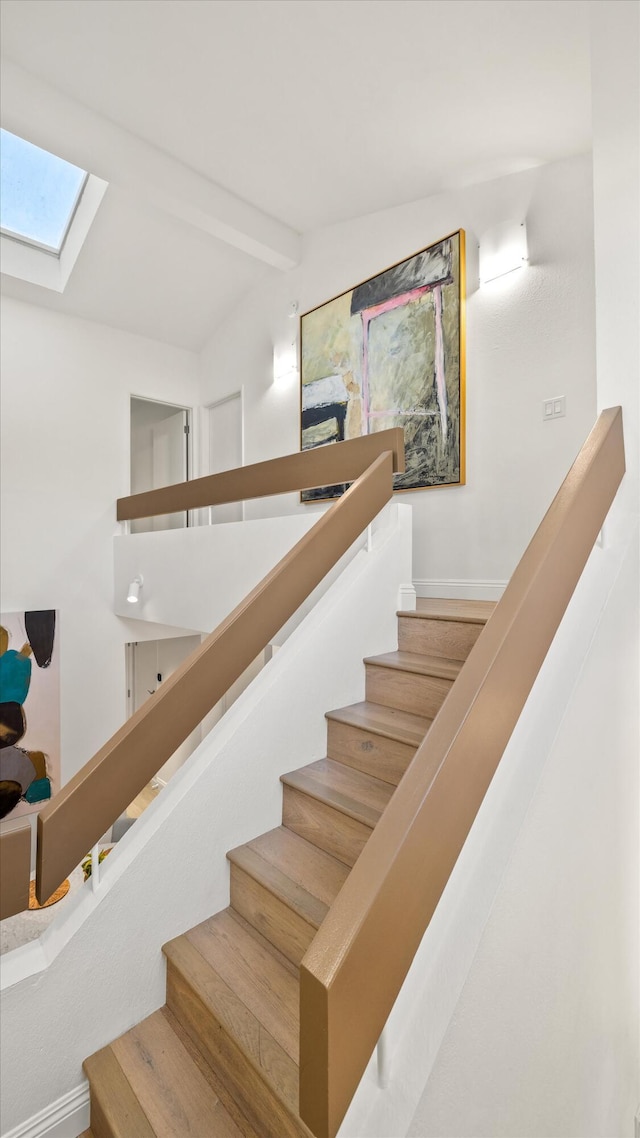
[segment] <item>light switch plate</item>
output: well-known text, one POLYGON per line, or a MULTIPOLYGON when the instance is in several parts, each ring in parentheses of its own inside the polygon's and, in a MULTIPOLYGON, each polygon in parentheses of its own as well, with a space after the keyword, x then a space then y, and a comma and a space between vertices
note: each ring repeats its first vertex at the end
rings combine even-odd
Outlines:
POLYGON ((566 416, 566 397, 562 395, 543 400, 543 420, 546 421, 566 416))

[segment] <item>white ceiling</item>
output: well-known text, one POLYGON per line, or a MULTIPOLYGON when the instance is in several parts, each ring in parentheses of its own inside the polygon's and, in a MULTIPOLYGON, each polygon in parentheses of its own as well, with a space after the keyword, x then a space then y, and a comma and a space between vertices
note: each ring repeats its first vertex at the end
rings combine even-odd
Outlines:
POLYGON ((225 244, 142 203, 116 186, 109 186, 63 294, 2 275, 2 291, 12 297, 194 350, 199 349, 245 291, 267 271, 264 265, 225 244))
MULTIPOLYGON (((591 137, 587 0, 117 0, 2 0, 2 52, 37 77, 298 232, 413 200, 452 186, 483 180, 589 149, 591 137)), ((48 302, 64 309, 198 349, 228 309, 265 269, 262 263, 184 224, 154 215, 110 190, 101 213, 64 296, 48 302), (147 283, 152 286, 153 306, 142 303, 147 283), (109 248, 113 262, 107 266, 103 257, 109 248), (170 272, 160 271, 169 256, 170 272)))

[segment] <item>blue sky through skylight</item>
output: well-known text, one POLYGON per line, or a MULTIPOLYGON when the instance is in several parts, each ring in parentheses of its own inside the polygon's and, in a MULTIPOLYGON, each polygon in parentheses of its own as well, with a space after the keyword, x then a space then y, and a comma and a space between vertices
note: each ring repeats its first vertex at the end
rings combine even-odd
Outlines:
POLYGON ((0 226, 6 231, 59 252, 63 242, 86 175, 84 171, 16 136, 2 129, 0 135, 0 226))

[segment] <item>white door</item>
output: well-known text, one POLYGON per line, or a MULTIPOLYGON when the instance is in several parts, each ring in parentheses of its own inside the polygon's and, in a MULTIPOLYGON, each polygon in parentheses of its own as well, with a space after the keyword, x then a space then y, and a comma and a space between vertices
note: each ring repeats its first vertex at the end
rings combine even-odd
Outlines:
MULTIPOLYGON (((208 459, 209 473, 217 473, 242 466, 244 462, 243 445, 242 393, 238 391, 208 407, 208 459)), ((210 512, 210 521, 215 523, 243 520, 243 503, 229 503, 211 507, 210 512)))
MULTIPOLYGON (((152 467, 153 489, 185 481, 188 477, 187 450, 188 422, 188 411, 181 409, 174 414, 151 425, 152 467)), ((153 530, 161 530, 172 528, 184 528, 188 523, 188 512, 180 512, 169 515, 162 515, 153 519, 153 530)))
MULTIPOLYGON (((201 643, 201 636, 185 636, 154 641, 140 642, 131 645, 131 671, 129 680, 131 693, 130 714, 134 713, 160 688, 162 684, 173 672, 201 643)), ((199 724, 161 768, 157 776, 158 782, 163 786, 195 749, 198 745, 203 734, 199 724)))

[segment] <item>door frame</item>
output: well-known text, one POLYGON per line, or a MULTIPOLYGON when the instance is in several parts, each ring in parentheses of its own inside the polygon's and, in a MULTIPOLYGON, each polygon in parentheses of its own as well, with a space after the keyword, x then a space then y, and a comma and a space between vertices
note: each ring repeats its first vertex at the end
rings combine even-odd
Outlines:
MULTIPOLYGON (((200 448, 202 467, 207 466, 206 471, 202 468, 202 474, 212 473, 210 469, 210 453, 209 449, 211 416, 215 409, 236 399, 240 398, 240 465, 245 466, 245 387, 242 383, 239 387, 203 405, 202 409, 200 439, 200 448)), ((210 509, 204 509, 203 514, 203 524, 210 524, 210 509)), ((245 502, 241 501, 241 520, 245 521, 245 502)))
MULTIPOLYGON (((186 481, 192 480, 196 468, 195 461, 200 456, 195 453, 198 448, 194 440, 196 433, 194 426, 196 420, 193 406, 188 406, 183 403, 175 403, 171 401, 157 398, 147 395, 139 395, 130 391, 128 404, 129 418, 129 493, 132 493, 131 486, 131 473, 132 455, 131 442, 132 434, 131 411, 131 401, 134 399, 140 402, 150 403, 159 406, 164 406, 185 412, 187 428, 186 437, 186 481)), ((196 524, 193 510, 187 510, 186 515, 186 527, 188 528, 196 524)), ((130 532, 130 522, 125 522, 125 532, 130 532)))

